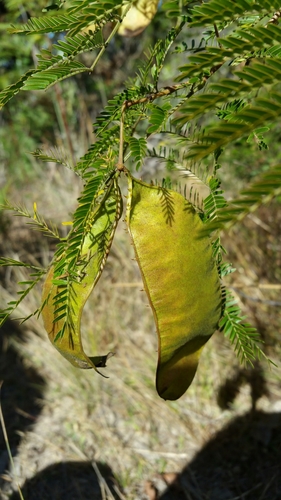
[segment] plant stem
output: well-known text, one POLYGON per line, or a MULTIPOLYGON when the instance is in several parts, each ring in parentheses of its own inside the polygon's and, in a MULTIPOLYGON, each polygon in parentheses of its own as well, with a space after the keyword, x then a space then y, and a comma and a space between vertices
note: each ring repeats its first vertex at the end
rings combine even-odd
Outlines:
POLYGON ((95 60, 89 69, 90 72, 92 72, 100 59, 104 53, 109 43, 114 36, 118 30, 120 26, 123 19, 131 7, 131 5, 128 5, 126 9, 124 10, 121 21, 118 21, 110 34, 107 39, 97 56, 95 60))

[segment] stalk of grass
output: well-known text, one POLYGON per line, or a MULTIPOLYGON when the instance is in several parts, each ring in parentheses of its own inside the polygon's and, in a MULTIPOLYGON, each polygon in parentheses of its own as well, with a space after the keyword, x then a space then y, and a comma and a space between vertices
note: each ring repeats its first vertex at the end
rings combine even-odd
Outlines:
POLYGON ((14 476, 17 486, 19 494, 21 500, 25 500, 24 499, 21 489, 17 480, 15 471, 15 467, 11 451, 8 437, 7 433, 3 414, 2 410, 1 399, 1 392, 3 381, 0 381, 0 419, 1 425, 3 432, 4 439, 6 446, 10 462, 13 472, 14 476))

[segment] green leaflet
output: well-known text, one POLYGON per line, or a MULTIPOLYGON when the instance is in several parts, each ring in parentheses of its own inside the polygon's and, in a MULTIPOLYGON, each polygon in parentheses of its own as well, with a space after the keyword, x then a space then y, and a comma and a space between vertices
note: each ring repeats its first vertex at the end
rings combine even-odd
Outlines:
POLYGON ((221 315, 222 303, 220 282, 216 266, 212 256, 212 248, 208 237, 198 238, 203 223, 191 204, 181 195, 169 189, 151 186, 129 176, 129 190, 126 219, 133 242, 137 260, 141 270, 145 288, 153 311, 158 333, 158 364, 156 378, 156 386, 158 393, 163 399, 175 400, 182 396, 191 383, 195 375, 201 350, 216 329, 221 315))
POLYGON ((97 282, 101 274, 107 258, 116 227, 122 211, 122 202, 120 190, 115 179, 110 185, 108 192, 99 208, 95 210, 91 228, 84 241, 76 271, 80 277, 75 281, 60 276, 54 280, 57 284, 53 283, 55 264, 51 266, 47 275, 43 289, 42 303, 43 305, 42 314, 44 325, 50 340, 54 346, 70 363, 79 368, 94 368, 105 365, 107 359, 112 353, 105 356, 89 357, 85 354, 82 344, 80 326, 83 308, 89 296, 97 282))

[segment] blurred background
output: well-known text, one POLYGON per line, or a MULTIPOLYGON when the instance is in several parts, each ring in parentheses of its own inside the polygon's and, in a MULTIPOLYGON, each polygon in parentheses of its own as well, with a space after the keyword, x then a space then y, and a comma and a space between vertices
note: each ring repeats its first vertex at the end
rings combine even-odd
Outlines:
MULTIPOLYGON (((114 351, 116 355, 109 360, 105 379, 95 373, 75 369, 56 352, 48 341, 41 319, 33 317, 21 326, 15 321, 8 321, 0 331, 0 355, 1 405, 15 466, 11 468, 2 430, 0 433, 0 492, 3 499, 18 499, 17 484, 21 486, 25 500, 183 499, 194 500, 281 500, 281 375, 280 371, 281 293, 281 221, 280 198, 263 207, 222 238, 236 272, 227 279, 246 317, 258 329, 264 342, 264 351, 278 366, 269 368, 264 360, 249 368, 241 367, 228 340, 217 332, 205 347, 194 383, 178 402, 164 402, 158 397, 154 385, 157 356, 157 341, 154 323, 124 223, 120 223, 105 269, 98 285, 85 307, 82 324, 83 340, 86 353, 114 351)), ((39 213, 65 231, 62 221, 70 220, 81 189, 80 179, 70 170, 52 163, 41 163, 29 153, 37 149, 59 148, 71 164, 75 164, 95 139, 92 124, 107 101, 124 88, 124 81, 133 76, 147 46, 163 36, 170 22, 160 12, 144 33, 134 38, 115 37, 93 75, 80 75, 60 83, 46 92, 22 92, 0 111, 0 200, 26 206, 31 212, 36 201, 39 213)), ((11 35, 6 31, 11 23, 26 21, 31 16, 40 15, 47 2, 42 0, 32 1, 0 0, 0 90, 14 82, 36 63, 36 55, 42 47, 49 48, 52 35, 32 36, 11 35)), ((279 162, 281 157, 281 128, 277 126, 265 135, 267 146, 260 150, 256 141, 239 141, 228 148, 221 158, 222 187, 231 199, 258 173, 279 162)), ((46 266, 51 262, 56 242, 29 228, 23 219, 0 211, 0 255, 46 266)), ((16 297, 19 282, 27 278, 23 270, 0 268, 0 307, 16 297)), ((17 316, 30 315, 40 304, 41 290, 40 285, 25 301, 17 316)), ((162 75, 162 84, 168 85, 180 60, 171 56, 162 75)), ((161 166, 150 161, 144 167, 144 178, 152 178, 161 166)), ((80 56, 92 60, 93 54, 80 56)))

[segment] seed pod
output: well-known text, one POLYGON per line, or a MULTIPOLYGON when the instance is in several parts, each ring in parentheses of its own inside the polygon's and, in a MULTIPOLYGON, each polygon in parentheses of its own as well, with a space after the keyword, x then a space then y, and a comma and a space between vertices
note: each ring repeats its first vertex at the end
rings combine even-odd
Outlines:
POLYGON ((216 329, 221 315, 221 286, 216 266, 213 257, 209 237, 199 238, 202 221, 190 203, 180 194, 172 190, 148 185, 129 176, 129 190, 126 219, 133 243, 137 260, 141 271, 145 289, 153 312, 158 334, 158 364, 156 376, 156 386, 158 394, 164 399, 175 400, 182 396, 191 383, 195 375, 201 350, 216 329))
POLYGON ((42 303, 43 305, 42 314, 44 325, 50 340, 56 349, 73 365, 80 368, 94 368, 105 365, 112 352, 105 356, 88 357, 83 350, 80 327, 83 308, 89 296, 97 282, 103 270, 122 209, 121 193, 115 180, 110 186, 108 194, 95 212, 91 224, 91 228, 84 241, 76 271, 79 277, 77 281, 57 278, 57 284, 53 283, 55 264, 52 264, 47 274, 43 289, 42 303), (67 314, 60 318, 61 313, 67 303, 67 314), (62 296, 69 301, 60 306, 62 296))

